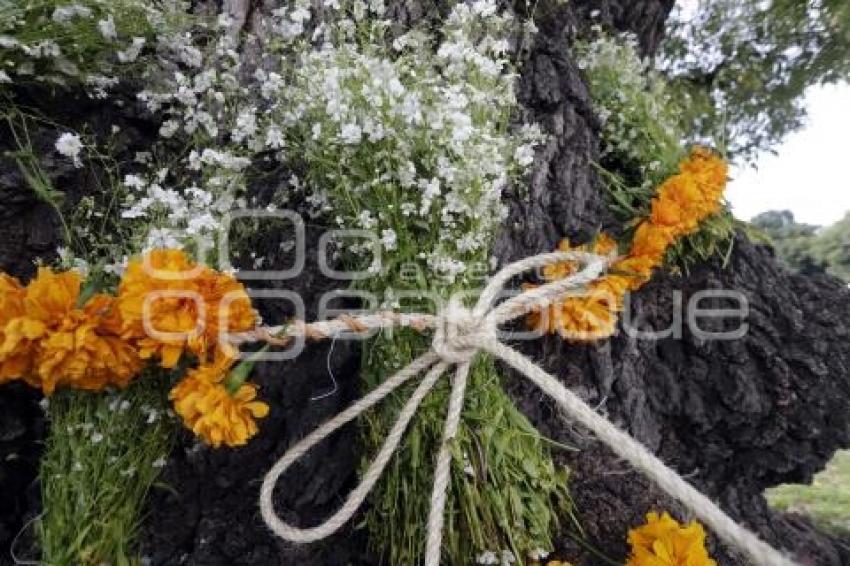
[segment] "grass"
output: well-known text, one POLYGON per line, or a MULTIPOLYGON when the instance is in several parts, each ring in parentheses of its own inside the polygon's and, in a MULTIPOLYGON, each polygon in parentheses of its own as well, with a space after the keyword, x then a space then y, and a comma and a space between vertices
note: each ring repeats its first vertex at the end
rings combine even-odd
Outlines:
MULTIPOLYGON (((551 445, 520 412, 502 387, 500 375, 491 358, 481 355, 472 366, 461 427, 455 440, 443 544, 443 561, 450 564, 471 564, 479 554, 489 550, 499 555, 505 550, 512 552, 519 565, 527 562, 529 553, 539 549, 550 551, 555 547, 552 538, 563 518, 570 518, 571 526, 576 526, 568 486, 568 470, 552 461, 551 445)), ((376 552, 387 551, 390 564, 421 564, 433 478, 434 455, 441 439, 449 388, 447 377, 425 400, 408 432, 399 457, 394 458, 374 495, 367 518, 376 552)), ((387 360, 403 365, 428 346, 422 336, 399 332, 392 340, 380 337, 367 347, 364 370, 368 388, 373 387, 393 370, 387 360)), ((388 406, 369 413, 363 432, 371 455, 380 445, 400 406, 410 393, 408 387, 405 393, 392 397, 388 406)))
POLYGON ((138 564, 135 537, 143 515, 144 498, 157 477, 170 448, 171 424, 165 413, 167 388, 158 374, 145 373, 139 381, 125 391, 101 393, 62 391, 51 397, 49 410, 50 430, 41 465, 40 478, 44 511, 36 527, 42 555, 40 564, 53 566, 81 566, 109 564, 118 566, 138 564))
POLYGON ((811 485, 785 485, 769 490, 766 495, 771 505, 779 510, 799 513, 809 516, 821 529, 845 536, 850 536, 850 450, 837 453, 826 469, 815 477, 811 485))

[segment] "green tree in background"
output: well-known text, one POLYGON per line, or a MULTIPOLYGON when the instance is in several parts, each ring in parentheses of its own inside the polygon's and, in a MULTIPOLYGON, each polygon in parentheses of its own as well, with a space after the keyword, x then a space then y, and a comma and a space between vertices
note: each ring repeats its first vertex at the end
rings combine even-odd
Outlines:
POLYGON ((797 223, 791 211, 769 211, 761 214, 752 219, 751 223, 767 235, 774 246, 778 257, 787 264, 789 268, 802 273, 822 272, 826 271, 850 283, 850 212, 840 221, 825 229, 812 225, 797 223))
POLYGON ((668 76, 685 112, 685 128, 698 140, 722 140, 730 156, 740 162, 752 162, 759 151, 771 151, 788 133, 800 128, 806 115, 802 100, 806 89, 814 85, 843 82, 850 78, 850 2, 846 0, 699 0, 697 12, 672 18, 660 65, 668 76))
POLYGON ((812 253, 817 258, 823 261, 827 266, 827 271, 850 282, 850 212, 842 220, 825 229, 818 234, 813 243, 812 253))

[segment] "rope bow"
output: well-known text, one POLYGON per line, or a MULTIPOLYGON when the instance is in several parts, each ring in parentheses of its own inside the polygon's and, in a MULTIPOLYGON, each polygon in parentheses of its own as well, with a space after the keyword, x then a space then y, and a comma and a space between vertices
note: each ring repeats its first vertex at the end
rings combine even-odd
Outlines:
MULTIPOLYGON (((400 326, 435 330, 431 349, 290 448, 265 476, 260 495, 262 519, 277 536, 294 543, 307 543, 324 539, 338 530, 357 512, 389 462, 422 401, 452 366, 454 371, 442 441, 437 456, 427 530, 425 566, 439 566, 444 513, 451 463, 451 444, 460 423, 470 366, 478 352, 486 352, 517 370, 550 397, 570 418, 590 430, 616 454, 650 478, 668 494, 685 505, 723 540, 746 555, 758 566, 794 566, 793 562, 735 522, 710 500, 664 464, 641 444, 597 413, 557 380, 519 352, 499 341, 498 330, 500 325, 568 297, 584 294, 585 287, 604 273, 613 259, 579 252, 556 252, 531 257, 507 266, 492 278, 471 310, 453 299, 438 316, 401 314, 385 312, 359 317, 347 317, 310 324, 299 323, 287 328, 278 343, 284 344, 298 335, 313 339, 322 339, 348 332, 362 332, 400 326), (402 385, 424 373, 424 377, 401 410, 385 441, 356 488, 348 496, 341 508, 323 523, 312 528, 297 528, 282 521, 273 509, 273 493, 280 476, 315 445, 378 403, 402 385), (571 276, 518 294, 497 305, 496 301, 507 283, 517 275, 549 265, 568 261, 577 263, 583 268, 571 276)), ((261 336, 271 341, 272 328, 261 336)))

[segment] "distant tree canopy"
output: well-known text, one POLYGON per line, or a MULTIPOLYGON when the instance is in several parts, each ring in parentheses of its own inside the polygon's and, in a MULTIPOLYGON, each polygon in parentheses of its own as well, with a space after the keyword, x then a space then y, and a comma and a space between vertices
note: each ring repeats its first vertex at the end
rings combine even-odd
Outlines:
POLYGON ((765 212, 752 219, 751 223, 765 233, 773 243, 778 256, 792 269, 805 273, 827 271, 850 282, 850 212, 845 218, 831 226, 824 229, 812 225, 797 223, 792 213, 786 210, 765 212))
POLYGON ((850 212, 844 219, 825 229, 817 235, 812 252, 815 256, 825 262, 829 272, 850 282, 850 212))
POLYGON ((799 128, 805 117, 803 96, 808 86, 846 81, 850 78, 850 0, 699 0, 699 7, 694 17, 672 17, 660 63, 685 109, 685 127, 698 139, 724 143, 730 156, 739 162, 752 161, 758 152, 773 149, 785 135, 799 128))

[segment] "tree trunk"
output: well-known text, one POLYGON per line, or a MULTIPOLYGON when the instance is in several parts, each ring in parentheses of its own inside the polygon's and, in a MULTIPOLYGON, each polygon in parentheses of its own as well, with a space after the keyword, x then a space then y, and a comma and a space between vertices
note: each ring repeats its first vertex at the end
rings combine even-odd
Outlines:
MULTIPOLYGON (((778 266, 769 250, 739 237, 728 265, 700 265, 685 277, 661 273, 632 299, 635 328, 667 329, 696 293, 713 288, 744 292, 749 302, 748 333, 735 341, 705 341, 684 321, 681 338, 637 339, 624 333, 593 346, 578 346, 552 338, 525 345, 526 352, 715 499, 731 514, 774 544, 795 552, 803 563, 830 565, 850 564, 850 551, 800 518, 781 517, 768 508, 762 490, 784 482, 808 482, 838 448, 850 445, 848 321, 850 317, 850 294, 844 284, 829 277, 792 275, 778 266)), ((312 346, 294 362, 259 367, 256 379, 272 409, 258 436, 243 450, 202 450, 184 432, 161 479, 173 489, 153 491, 144 530, 143 552, 153 564, 240 565, 296 564, 326 566, 377 562, 367 554, 365 532, 348 527, 331 540, 303 547, 287 545, 270 535, 258 517, 257 500, 260 477, 286 448, 359 396, 359 351, 347 342, 312 346), (316 400, 337 382, 335 393, 316 400)), ((574 0, 559 6, 538 6, 539 30, 518 86, 523 120, 541 123, 553 136, 540 154, 529 191, 506 196, 511 211, 495 250, 502 263, 553 249, 561 238, 586 239, 601 230, 617 232, 592 164, 598 157, 599 129, 585 84, 570 52, 571 43, 597 21, 615 30, 635 32, 646 55, 657 50, 673 0, 574 0)), ((549 437, 582 449, 559 456, 573 470, 571 488, 579 518, 592 546, 619 561, 626 555, 626 534, 651 508, 683 512, 654 486, 565 419, 532 387, 516 378, 510 391, 527 416, 549 437)), ((38 506, 33 490, 42 426, 37 394, 7 385, 0 394, 0 548, 5 548, 38 506)), ((350 427, 316 449, 279 486, 289 518, 312 525, 330 513, 355 482, 359 458, 354 427, 350 427)), ((51 255, 60 241, 60 229, 47 205, 37 202, 11 160, 0 162, 0 269, 25 277, 33 275, 32 259, 51 255)), ((155 136, 156 126, 140 118, 131 98, 122 105, 77 104, 58 119, 106 131, 114 122, 122 127, 123 150, 130 156, 155 136)), ((312 318, 319 294, 332 288, 315 266, 317 234, 308 233, 308 264, 302 276, 285 287, 301 294, 312 318)), ((43 164, 71 204, 92 185, 82 172, 48 159, 43 164)), ((440 15, 441 4, 399 0, 389 8, 400 26, 440 15)), ((599 563, 566 535, 560 538, 560 550, 579 564, 599 563)), ((233 2, 248 25, 260 26, 266 5, 233 2)), ((40 129, 35 136, 36 150, 49 157, 58 132, 40 129)), ((262 234, 255 243, 278 265, 287 264, 287 257, 262 234)), ((290 313, 286 304, 260 305, 266 320, 279 320, 290 313)), ((714 542, 713 552, 721 566, 744 563, 714 542)), ((703 330, 721 331, 723 321, 702 322, 703 330)), ((33 95, 30 101, 52 109, 50 101, 33 95)), ((257 193, 260 201, 270 196, 271 187, 257 193)))

